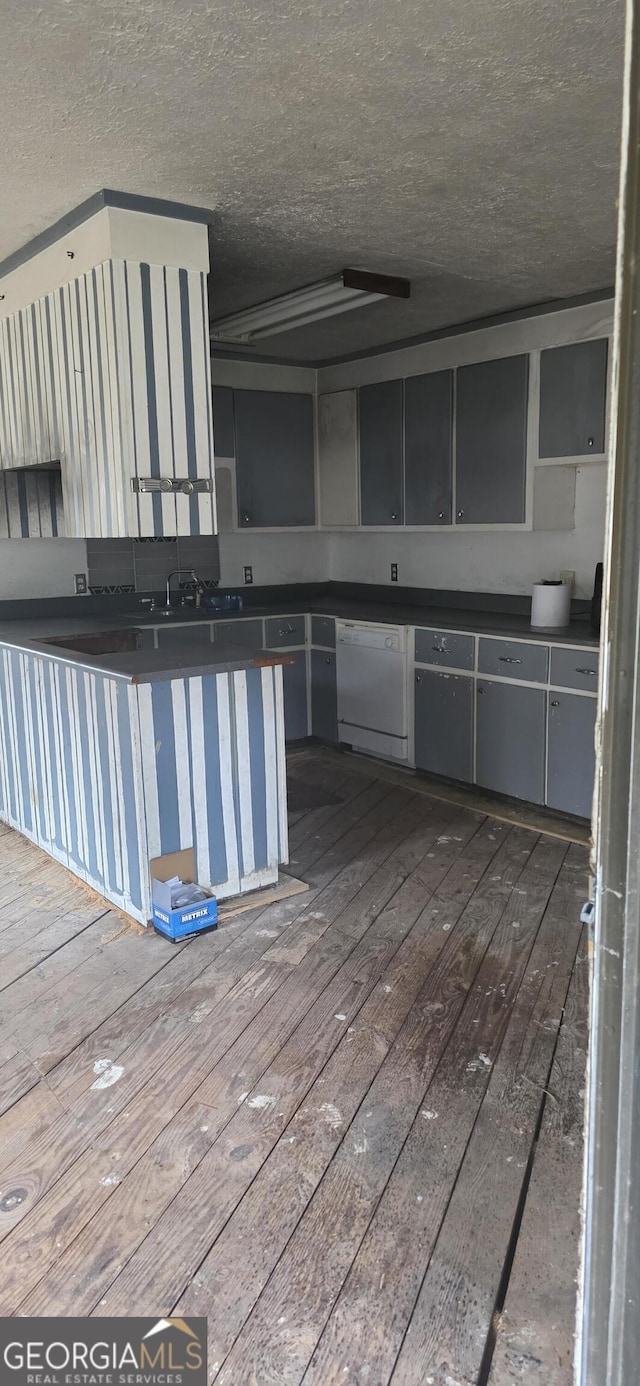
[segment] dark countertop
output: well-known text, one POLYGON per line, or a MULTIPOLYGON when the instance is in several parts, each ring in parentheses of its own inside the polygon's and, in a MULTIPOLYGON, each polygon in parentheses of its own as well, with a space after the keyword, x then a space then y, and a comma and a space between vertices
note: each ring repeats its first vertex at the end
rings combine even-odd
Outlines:
POLYGON ((180 608, 168 619, 159 612, 140 611, 98 616, 93 614, 0 621, 0 642, 135 682, 166 680, 179 675, 194 676, 288 662, 288 656, 256 647, 195 643, 192 650, 141 649, 110 654, 88 654, 45 643, 49 640, 143 628, 216 621, 234 622, 238 620, 308 613, 333 616, 338 619, 463 631, 503 638, 596 648, 599 642, 586 618, 574 620, 564 629, 532 630, 528 615, 454 607, 330 597, 302 598, 270 604, 245 605, 241 611, 198 611, 180 608))
MULTIPOLYGON (((588 617, 571 620, 569 627, 533 630, 528 616, 516 614, 454 607, 349 599, 338 599, 329 597, 308 601, 281 602, 276 605, 244 605, 243 610, 206 613, 206 619, 225 621, 306 613, 334 616, 338 619, 355 620, 431 628, 468 631, 472 633, 558 644, 576 644, 596 648, 599 642, 590 625, 588 617)), ((139 624, 162 625, 156 614, 145 617, 139 624)), ((182 620, 199 619, 194 611, 191 616, 183 616, 182 620)))
POLYGON ((113 653, 89 654, 46 641, 112 632, 141 625, 153 625, 148 618, 142 622, 99 617, 79 618, 55 618, 25 622, 8 621, 0 623, 0 644, 7 644, 41 656, 46 655, 60 661, 135 683, 163 681, 182 676, 194 677, 289 663, 291 656, 259 648, 251 649, 241 645, 226 644, 194 645, 193 651, 152 649, 147 648, 113 653))

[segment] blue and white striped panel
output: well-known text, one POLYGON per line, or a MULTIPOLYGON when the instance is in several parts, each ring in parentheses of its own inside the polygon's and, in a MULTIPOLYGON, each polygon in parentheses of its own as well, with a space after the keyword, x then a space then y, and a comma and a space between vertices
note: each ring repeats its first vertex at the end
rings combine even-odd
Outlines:
MULTIPOLYGON (((132 476, 146 477, 209 478, 213 477, 213 433, 211 411, 210 360, 205 276, 201 272, 114 260, 109 267, 113 312, 112 325, 114 344, 122 418, 131 421, 122 456, 129 457, 129 471, 124 479, 128 487, 132 476)), ((215 532, 215 512, 212 494, 189 496, 140 493, 135 499, 137 514, 134 532, 143 537, 160 537, 178 534, 210 534, 215 532)))
POLYGON ((143 917, 136 783, 138 769, 129 716, 127 684, 51 659, 42 658, 4 646, 0 650, 0 816, 125 911, 142 921, 143 917))
POLYGON ((140 685, 137 694, 148 855, 152 858, 194 846, 198 880, 222 898, 277 880, 278 863, 287 859, 286 788, 283 799, 284 769, 284 726, 282 714, 282 670, 280 666, 140 685))
POLYGON ((0 322, 0 466, 9 469, 62 460, 69 537, 165 536, 215 533, 215 503, 212 495, 133 494, 132 477, 213 478, 213 437, 206 277, 203 272, 124 261, 108 261, 0 322))

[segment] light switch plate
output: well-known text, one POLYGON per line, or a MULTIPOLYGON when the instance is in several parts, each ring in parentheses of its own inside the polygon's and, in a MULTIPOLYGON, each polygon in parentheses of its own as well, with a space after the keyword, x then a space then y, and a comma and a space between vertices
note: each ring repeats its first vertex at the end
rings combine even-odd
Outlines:
POLYGON ((246 564, 243 568, 243 581, 245 585, 253 585, 253 577, 252 566, 246 564))
POLYGON ((573 595, 575 587, 575 570, 562 570, 560 573, 560 578, 561 582, 569 586, 571 594, 573 595))
POLYGON ((84 573, 78 573, 74 575, 74 591, 76 595, 86 595, 88 590, 87 581, 87 575, 84 573))
POLYGON ((391 563, 391 582, 398 582, 398 563, 391 563))

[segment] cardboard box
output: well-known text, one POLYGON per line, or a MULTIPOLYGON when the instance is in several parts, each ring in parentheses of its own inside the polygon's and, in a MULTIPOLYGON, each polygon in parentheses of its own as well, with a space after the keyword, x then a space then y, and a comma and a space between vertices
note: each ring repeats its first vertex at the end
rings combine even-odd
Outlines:
POLYGON ((174 941, 205 931, 217 929, 217 899, 208 892, 206 899, 178 909, 171 909, 171 889, 166 883, 175 877, 179 877, 186 883, 195 883, 195 860, 193 848, 180 851, 150 860, 150 868, 152 895, 152 922, 157 931, 174 941))

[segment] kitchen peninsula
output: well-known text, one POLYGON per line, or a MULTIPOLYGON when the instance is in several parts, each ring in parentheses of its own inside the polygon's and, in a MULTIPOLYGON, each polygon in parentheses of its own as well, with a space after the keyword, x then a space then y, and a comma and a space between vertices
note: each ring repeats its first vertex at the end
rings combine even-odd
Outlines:
POLYGON ((134 627, 114 631, 112 620, 84 620, 69 620, 3 624, 0 633, 0 818, 37 844, 120 909, 145 925, 151 917, 149 861, 184 848, 194 847, 197 880, 221 899, 275 882, 288 855, 282 666, 287 654, 229 646, 194 647, 179 654, 141 647, 134 627))

